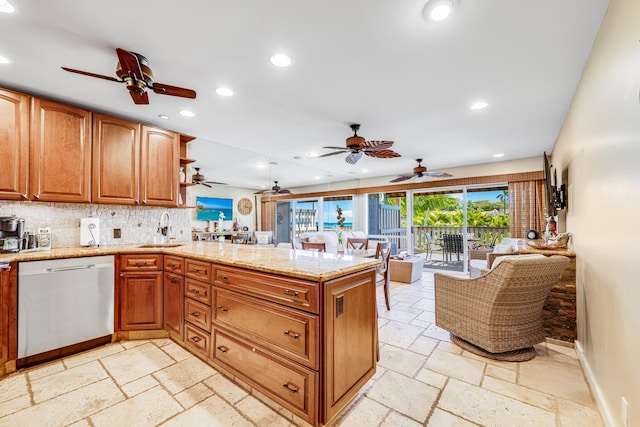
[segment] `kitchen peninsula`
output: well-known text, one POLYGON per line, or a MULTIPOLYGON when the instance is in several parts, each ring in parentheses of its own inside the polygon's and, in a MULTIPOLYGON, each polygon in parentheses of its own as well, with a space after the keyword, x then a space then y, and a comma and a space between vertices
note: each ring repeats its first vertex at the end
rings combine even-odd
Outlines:
MULTIPOLYGON (((312 425, 322 425, 330 422, 343 410, 375 372, 377 348, 375 277, 376 260, 333 254, 259 246, 211 242, 186 242, 174 247, 142 247, 138 245, 123 245, 94 248, 58 248, 50 251, 1 255, 0 262, 9 262, 14 274, 5 277, 16 282, 15 270, 21 261, 115 255, 115 340, 167 336, 253 392, 272 406, 280 406, 312 425)), ((11 356, 3 362, 7 372, 11 371, 11 356)), ((0 331, 0 337, 15 337, 15 333, 0 331)))

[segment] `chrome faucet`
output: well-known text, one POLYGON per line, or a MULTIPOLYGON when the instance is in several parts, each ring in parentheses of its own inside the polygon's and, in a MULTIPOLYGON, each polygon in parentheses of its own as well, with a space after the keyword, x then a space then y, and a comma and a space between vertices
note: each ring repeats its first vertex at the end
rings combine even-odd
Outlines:
POLYGON ((162 239, 164 243, 167 243, 169 239, 170 223, 170 216, 168 211, 164 211, 161 215, 158 224, 157 233, 161 234, 163 237, 162 239))

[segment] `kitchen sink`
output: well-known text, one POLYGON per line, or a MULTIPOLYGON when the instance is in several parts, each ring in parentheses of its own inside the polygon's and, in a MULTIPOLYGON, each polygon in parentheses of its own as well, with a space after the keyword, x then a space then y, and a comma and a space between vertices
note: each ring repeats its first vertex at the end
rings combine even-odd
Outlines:
POLYGON ((149 243, 145 244, 142 244, 137 247, 141 248, 167 248, 178 247, 184 245, 183 243, 149 243))

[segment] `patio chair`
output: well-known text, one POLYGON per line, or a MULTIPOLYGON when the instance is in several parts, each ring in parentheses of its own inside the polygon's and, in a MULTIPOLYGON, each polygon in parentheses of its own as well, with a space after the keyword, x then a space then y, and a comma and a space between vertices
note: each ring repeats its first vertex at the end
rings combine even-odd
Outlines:
POLYGON ((451 262, 453 258, 453 254, 455 254, 458 262, 460 261, 460 254, 462 254, 464 250, 463 245, 463 236, 460 234, 443 234, 443 241, 444 257, 447 262, 451 262))
POLYGON ((493 269, 479 277, 471 279, 435 273, 435 307, 436 325, 450 332, 452 341, 467 351, 489 358, 506 361, 520 361, 529 360, 535 357, 535 350, 532 346, 544 340, 545 334, 542 315, 545 300, 553 286, 557 283, 569 260, 563 256, 511 256, 499 257, 493 269))
POLYGON ((438 252, 442 251, 443 259, 444 261, 444 254, 443 247, 434 241, 432 236, 430 232, 426 234, 428 244, 427 247, 427 251, 426 260, 428 261, 431 259, 434 252, 438 252))

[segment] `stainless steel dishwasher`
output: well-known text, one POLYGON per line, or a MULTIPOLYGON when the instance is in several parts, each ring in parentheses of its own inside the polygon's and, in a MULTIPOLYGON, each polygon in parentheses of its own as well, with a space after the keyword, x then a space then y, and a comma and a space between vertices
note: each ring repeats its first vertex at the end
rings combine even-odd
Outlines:
POLYGON ((18 359, 24 358, 112 334, 114 330, 114 256, 93 256, 89 257, 25 262, 18 263, 18 359))

